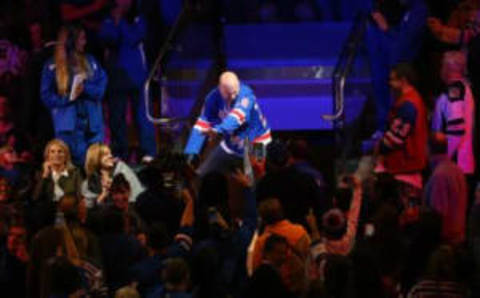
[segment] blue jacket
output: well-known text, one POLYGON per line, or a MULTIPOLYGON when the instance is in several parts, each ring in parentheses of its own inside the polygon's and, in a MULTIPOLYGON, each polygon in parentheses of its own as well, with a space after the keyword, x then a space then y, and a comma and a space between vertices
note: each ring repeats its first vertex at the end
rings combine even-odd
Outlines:
POLYGON ((66 132, 71 132, 76 129, 78 113, 80 109, 84 109, 87 116, 89 132, 103 133, 103 127, 102 100, 105 90, 107 82, 107 77, 104 71, 92 56, 87 56, 87 59, 93 73, 84 83, 84 92, 74 101, 69 101, 69 94, 62 96, 57 93, 56 72, 56 66, 53 59, 48 60, 43 67, 41 83, 41 98, 46 107, 50 110, 54 124, 55 134, 66 132))
POLYGON ((99 35, 101 39, 105 42, 110 51, 107 61, 107 67, 110 77, 110 84, 116 87, 134 88, 141 88, 146 79, 147 75, 147 62, 143 44, 147 31, 147 27, 144 18, 139 16, 130 24, 122 18, 117 25, 111 17, 104 20, 99 35))
POLYGON ((247 137, 251 143, 261 143, 268 144, 271 140, 270 129, 265 118, 262 113, 251 88, 244 84, 240 84, 240 92, 229 107, 221 96, 217 87, 207 95, 201 116, 198 119, 194 126, 185 150, 185 154, 199 154, 203 146, 206 137, 204 133, 211 128, 224 136, 224 140, 221 146, 229 153, 234 153, 240 155, 243 153, 244 142, 247 137))

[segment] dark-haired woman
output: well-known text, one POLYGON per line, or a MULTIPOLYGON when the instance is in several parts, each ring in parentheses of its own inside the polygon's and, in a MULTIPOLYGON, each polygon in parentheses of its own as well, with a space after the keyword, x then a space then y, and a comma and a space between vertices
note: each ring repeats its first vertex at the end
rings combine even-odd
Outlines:
POLYGON ((112 137, 112 148, 114 155, 124 160, 128 160, 128 146, 126 120, 126 115, 128 100, 131 99, 131 105, 135 113, 135 121, 139 131, 140 155, 144 161, 150 161, 156 154, 156 147, 154 125, 146 118, 146 108, 143 98, 143 86, 147 76, 147 63, 144 48, 144 44, 147 28, 144 18, 137 13, 137 0, 115 0, 115 5, 110 15, 103 23, 99 34, 101 39, 106 43, 107 49, 106 53, 108 69, 110 79, 109 90, 109 100, 110 126, 112 137))
POLYGON ((85 31, 80 27, 71 26, 61 28, 59 35, 54 57, 46 62, 42 71, 41 94, 41 99, 51 112, 54 125, 55 136, 65 142, 70 147, 74 163, 78 165, 83 165, 87 148, 91 144, 103 141, 104 133, 101 101, 103 97, 107 82, 107 78, 105 73, 93 57, 85 53, 86 39, 85 31))

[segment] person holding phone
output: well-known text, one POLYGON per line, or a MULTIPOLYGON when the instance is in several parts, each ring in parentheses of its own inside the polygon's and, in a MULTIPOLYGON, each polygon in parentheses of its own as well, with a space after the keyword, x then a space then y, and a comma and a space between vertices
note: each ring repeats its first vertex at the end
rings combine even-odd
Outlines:
POLYGON ((41 99, 51 112, 54 125, 55 136, 68 144, 72 153, 73 162, 77 165, 83 165, 86 151, 89 145, 103 141, 104 133, 102 107, 101 103, 107 83, 107 76, 96 60, 85 52, 86 42, 86 33, 82 27, 74 26, 62 27, 59 34, 54 56, 45 63, 42 73, 41 88, 41 99))
MULTIPOLYGON (((184 152, 190 158, 201 153, 204 143, 207 137, 211 142, 221 138, 221 141, 198 168, 197 173, 202 177, 211 172, 218 171, 227 173, 230 167, 241 159, 244 153, 245 144, 247 139, 254 146, 258 144, 268 145, 271 141, 270 128, 258 104, 251 88, 241 82, 235 73, 227 71, 220 76, 219 85, 207 95, 202 113, 195 124, 184 152)), ((263 151, 256 149, 259 154, 263 156, 263 151)))

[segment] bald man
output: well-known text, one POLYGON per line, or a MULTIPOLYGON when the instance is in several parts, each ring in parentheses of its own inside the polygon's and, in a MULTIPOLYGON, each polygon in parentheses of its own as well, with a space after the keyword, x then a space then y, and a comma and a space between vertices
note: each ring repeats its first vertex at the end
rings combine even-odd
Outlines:
POLYGON ((185 150, 185 154, 192 156, 200 154, 206 139, 208 138, 212 139, 218 136, 222 137, 222 141, 210 154, 196 172, 201 176, 214 171, 226 173, 233 165, 242 159, 246 138, 252 143, 260 143, 266 146, 271 140, 270 128, 257 103, 256 98, 251 88, 241 82, 235 73, 227 71, 221 74, 218 86, 207 95, 202 112, 194 126, 185 150))

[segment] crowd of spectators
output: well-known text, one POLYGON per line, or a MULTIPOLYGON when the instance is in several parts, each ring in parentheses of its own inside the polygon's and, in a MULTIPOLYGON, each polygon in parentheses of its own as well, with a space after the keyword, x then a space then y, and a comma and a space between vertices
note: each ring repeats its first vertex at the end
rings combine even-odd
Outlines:
MULTIPOLYGON (((255 176, 245 175, 241 166, 226 173, 209 173, 200 178, 183 156, 166 153, 157 155, 153 126, 146 120, 141 91, 151 56, 158 44, 153 35, 154 13, 141 7, 153 7, 150 2, 93 0, 45 1, 2 1, 0 36, 0 288, 1 297, 219 297, 479 297, 480 283, 480 189, 475 181, 475 118, 476 71, 465 71, 475 63, 475 44, 479 28, 477 2, 465 1, 447 22, 445 18, 428 18, 423 5, 414 6, 411 1, 401 2, 403 8, 414 7, 421 16, 414 24, 415 38, 423 39, 422 31, 441 42, 453 44, 438 60, 437 76, 444 86, 433 105, 428 105, 410 64, 396 64, 401 53, 381 65, 384 88, 392 90, 393 98, 384 118, 386 128, 381 132, 372 155, 363 157, 356 171, 342 175, 330 186, 313 162, 312 149, 304 139, 276 140, 269 145, 266 160, 250 156, 255 176), (133 168, 124 123, 128 100, 136 114, 140 147, 134 163, 145 161, 133 168), (104 144, 105 122, 111 127, 111 146, 104 144), (110 121, 104 121, 104 110, 108 110, 110 121)), ((263 17, 274 20, 284 12, 287 16, 278 19, 309 19, 317 4, 330 1, 259 1, 263 17)), ((408 16, 387 15, 387 7, 373 12, 371 24, 377 27, 377 38, 389 39, 411 25, 408 16)), ((408 53, 413 62, 416 53, 408 53)))

